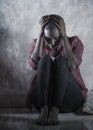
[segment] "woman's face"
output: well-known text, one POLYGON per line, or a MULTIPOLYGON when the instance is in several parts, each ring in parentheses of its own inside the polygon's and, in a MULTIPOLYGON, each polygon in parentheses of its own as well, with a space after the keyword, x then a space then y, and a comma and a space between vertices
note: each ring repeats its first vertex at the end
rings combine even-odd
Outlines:
POLYGON ((58 41, 59 39, 60 34, 58 28, 56 26, 52 26, 52 28, 47 28, 47 26, 45 26, 44 31, 45 39, 50 46, 54 47, 58 41))

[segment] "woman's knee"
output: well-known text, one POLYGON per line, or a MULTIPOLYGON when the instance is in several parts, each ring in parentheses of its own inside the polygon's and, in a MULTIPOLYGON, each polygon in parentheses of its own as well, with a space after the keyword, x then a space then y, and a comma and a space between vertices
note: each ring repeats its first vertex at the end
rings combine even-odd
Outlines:
POLYGON ((68 59, 64 56, 59 55, 59 57, 58 55, 55 59, 55 61, 63 61, 63 62, 67 60, 68 59))
POLYGON ((48 55, 43 55, 40 60, 38 66, 44 67, 45 66, 50 66, 52 61, 50 56, 48 55))
POLYGON ((55 58, 55 63, 58 67, 62 67, 63 69, 63 66, 66 67, 68 66, 68 61, 66 57, 64 56, 60 56, 62 55, 58 56, 55 58))

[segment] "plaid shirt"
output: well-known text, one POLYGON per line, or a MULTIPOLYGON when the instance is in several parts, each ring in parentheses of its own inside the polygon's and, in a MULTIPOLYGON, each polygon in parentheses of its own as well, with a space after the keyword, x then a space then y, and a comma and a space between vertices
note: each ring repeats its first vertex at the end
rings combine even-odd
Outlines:
MULTIPOLYGON (((85 85, 82 78, 79 67, 80 63, 81 65, 82 60, 82 56, 84 47, 81 41, 77 36, 72 36, 74 37, 68 37, 69 42, 73 52, 77 59, 78 64, 78 68, 76 69, 72 69, 71 71, 73 75, 73 76, 79 85, 84 96, 86 96, 86 94, 88 90, 85 85)), ((30 50, 30 52, 28 62, 29 64, 35 71, 32 78, 31 83, 30 92, 33 86, 34 86, 34 82, 36 78, 37 72, 37 66, 38 64, 34 62, 31 58, 31 55, 33 52, 36 42, 37 39, 33 39, 31 43, 30 50)), ((43 43, 43 52, 42 50, 43 55, 46 54, 50 56, 53 56, 53 52, 49 47, 47 44, 43 43)), ((64 56, 64 52, 62 48, 61 50, 62 46, 62 45, 60 42, 57 47, 55 48, 59 51, 61 48, 60 55, 64 56)))

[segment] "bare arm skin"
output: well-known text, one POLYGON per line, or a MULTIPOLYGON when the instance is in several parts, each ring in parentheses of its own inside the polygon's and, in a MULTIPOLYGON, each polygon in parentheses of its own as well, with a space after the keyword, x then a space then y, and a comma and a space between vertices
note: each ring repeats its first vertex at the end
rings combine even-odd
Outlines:
POLYGON ((49 18, 45 17, 41 17, 40 21, 41 29, 39 36, 38 36, 34 50, 31 56, 32 60, 36 62, 39 62, 37 61, 41 58, 42 54, 43 40, 44 40, 43 29, 44 25, 47 23, 49 18))
POLYGON ((40 33, 37 39, 35 47, 33 52, 31 56, 32 60, 37 62, 42 55, 42 50, 43 42, 43 38, 42 33, 40 33))
POLYGON ((68 51, 65 52, 67 57, 68 57, 68 63, 70 67, 71 68, 76 69, 78 65, 77 64, 77 60, 73 52, 72 51, 68 38, 65 36, 63 37, 64 43, 65 48, 64 46, 64 48, 68 51), (66 52, 67 52, 67 53, 66 54, 66 52))
POLYGON ((77 67, 77 60, 73 52, 72 51, 69 41, 66 35, 66 29, 65 24, 63 19, 59 18, 54 18, 56 26, 59 28, 60 32, 64 42, 63 46, 64 48, 65 55, 68 59, 68 64, 70 68, 76 69, 77 67))

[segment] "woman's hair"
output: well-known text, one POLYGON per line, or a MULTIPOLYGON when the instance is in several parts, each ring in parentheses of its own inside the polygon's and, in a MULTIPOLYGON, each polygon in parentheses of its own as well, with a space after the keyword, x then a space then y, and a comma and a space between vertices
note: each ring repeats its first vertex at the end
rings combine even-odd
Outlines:
MULTIPOLYGON (((55 24, 55 22, 57 22, 57 21, 55 21, 55 18, 59 20, 61 19, 61 24, 63 24, 63 27, 67 28, 65 26, 65 22, 64 22, 64 19, 60 16, 55 14, 47 15, 41 17, 40 21, 39 21, 40 24, 42 24, 42 21, 46 23, 43 28, 48 24, 51 24, 48 26, 50 28, 50 26, 51 26, 51 28, 53 27, 51 25, 55 24), (48 19, 47 23, 46 23, 46 19, 48 19), (52 24, 51 23, 52 23, 52 24)), ((70 54, 73 60, 73 57, 71 51, 68 52, 68 50, 65 48, 65 45, 64 45, 65 43, 63 44, 64 47, 63 48, 64 49, 65 55, 66 56, 66 54, 69 55, 69 52, 70 52, 70 54)), ((69 57, 68 57, 68 64, 71 65, 72 62, 71 59, 69 59, 69 57)), ((76 64, 75 61, 73 63, 74 66, 76 64)), ((60 30, 59 30, 60 31, 60 30)), ((69 47, 68 47, 69 48, 69 47)))
MULTIPOLYGON (((49 14, 51 15, 46 15, 42 16, 39 22, 41 25, 43 20, 43 22, 46 22, 47 17, 48 18, 48 22, 46 23, 52 23, 50 22, 54 23, 55 22, 53 21, 58 22, 54 20, 56 19, 55 18, 60 20, 60 18, 63 24, 64 27, 65 25, 64 19, 60 16, 55 14, 49 14)), ((44 27, 46 25, 45 23, 44 27)))

